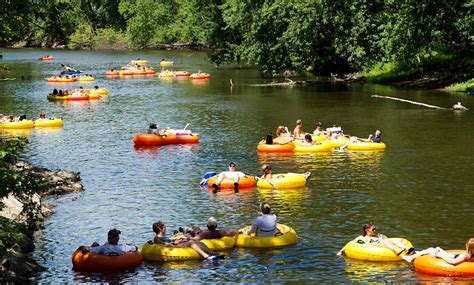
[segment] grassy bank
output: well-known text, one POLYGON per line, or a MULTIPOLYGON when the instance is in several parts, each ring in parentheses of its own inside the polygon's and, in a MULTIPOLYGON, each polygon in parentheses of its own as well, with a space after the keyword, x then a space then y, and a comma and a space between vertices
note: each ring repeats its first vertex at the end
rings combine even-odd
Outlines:
POLYGON ((449 91, 462 92, 466 92, 473 93, 474 91, 474 78, 471 78, 471 79, 465 82, 457 83, 455 83, 443 89, 449 91))
POLYGON ((443 89, 451 91, 467 91, 473 89, 474 81, 474 60, 469 57, 458 57, 442 55, 418 59, 417 64, 402 64, 397 62, 381 63, 364 71, 364 75, 366 82, 374 83, 389 84, 406 87, 430 89, 443 89))

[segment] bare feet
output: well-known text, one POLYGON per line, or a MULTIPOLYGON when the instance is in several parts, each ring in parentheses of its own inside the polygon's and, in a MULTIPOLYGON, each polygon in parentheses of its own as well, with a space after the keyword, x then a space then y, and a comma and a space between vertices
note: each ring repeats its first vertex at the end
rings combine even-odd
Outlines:
POLYGON ((403 255, 405 256, 401 256, 403 260, 404 260, 410 263, 412 262, 414 258, 412 257, 414 256, 409 256, 403 255))

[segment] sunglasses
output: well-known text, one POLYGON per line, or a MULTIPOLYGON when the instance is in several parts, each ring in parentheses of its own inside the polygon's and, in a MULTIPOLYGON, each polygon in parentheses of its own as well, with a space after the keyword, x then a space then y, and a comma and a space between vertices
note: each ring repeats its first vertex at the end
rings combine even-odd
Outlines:
POLYGON ((236 167, 236 165, 229 165, 229 167, 236 167))

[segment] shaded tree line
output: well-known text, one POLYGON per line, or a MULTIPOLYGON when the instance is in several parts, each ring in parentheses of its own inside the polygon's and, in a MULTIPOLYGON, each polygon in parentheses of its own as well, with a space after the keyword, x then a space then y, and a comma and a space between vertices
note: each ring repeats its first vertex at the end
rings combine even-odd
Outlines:
POLYGON ((474 34, 474 0, 357 0, 337 1, 329 0, 74 0, 0 0, 0 45, 6 46, 21 42, 29 46, 52 46, 63 45, 73 48, 108 48, 118 46, 129 48, 154 48, 162 44, 184 43, 212 48, 211 60, 218 64, 238 62, 259 66, 262 70, 270 73, 290 69, 326 74, 330 72, 346 72, 371 67, 378 63, 395 61, 415 65, 426 58, 439 57, 472 57, 474 34))

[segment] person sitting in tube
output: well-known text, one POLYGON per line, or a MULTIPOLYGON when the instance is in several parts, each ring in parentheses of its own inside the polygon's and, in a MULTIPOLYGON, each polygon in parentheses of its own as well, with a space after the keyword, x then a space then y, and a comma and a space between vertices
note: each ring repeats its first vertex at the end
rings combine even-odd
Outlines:
POLYGON ((280 144, 286 144, 290 142, 294 139, 286 126, 279 126, 276 131, 276 138, 273 139, 273 142, 280 144))
POLYGON ((229 230, 231 231, 223 230, 218 230, 217 227, 217 222, 215 218, 213 217, 209 217, 207 224, 207 226, 208 230, 205 230, 195 235, 196 236, 191 239, 197 240, 208 239, 219 239, 226 236, 230 236, 231 237, 236 235, 239 234, 239 230, 229 230))
POLYGON ((296 121, 296 125, 293 132, 293 137, 296 139, 301 139, 304 135, 304 131, 302 129, 302 121, 303 120, 299 119, 296 121))
POLYGON ((47 120, 46 115, 43 113, 41 113, 39 117, 39 120, 47 120))
POLYGON ((147 134, 150 134, 159 135, 159 132, 156 124, 152 123, 149 126, 148 131, 147 129, 147 134))
POLYGON ((414 254, 410 256, 401 256, 405 261, 410 262, 421 256, 428 255, 443 259, 445 261, 450 264, 456 265, 465 262, 474 262, 474 238, 470 238, 465 245, 466 251, 462 253, 458 254, 452 254, 447 252, 439 247, 434 248, 432 247, 419 251, 414 254))
POLYGON ((262 170, 263 174, 260 178, 261 179, 265 179, 269 184, 273 186, 276 191, 278 188, 276 184, 273 180, 272 177, 272 166, 266 164, 262 166, 262 170))
POLYGON ((261 141, 261 143, 263 143, 271 145, 273 144, 273 134, 271 133, 269 133, 266 138, 266 139, 261 141))
POLYGON ((358 137, 352 136, 346 144, 338 148, 338 149, 342 150, 346 148, 348 145, 360 142, 379 143, 381 143, 381 131, 377 129, 375 132, 375 135, 370 134, 367 139, 360 138, 358 137))
POLYGON ((122 255, 131 252, 137 252, 139 248, 135 245, 123 244, 118 244, 120 237, 121 231, 116 229, 111 229, 108 233, 107 243, 100 245, 96 242, 92 243, 91 247, 82 246, 77 249, 80 250, 84 253, 91 252, 96 253, 102 255, 111 256, 122 255))
POLYGON ((260 211, 256 213, 259 215, 253 222, 250 228, 247 232, 241 233, 246 235, 255 234, 256 236, 265 237, 272 237, 276 235, 277 231, 276 225, 277 219, 276 214, 270 214, 271 210, 270 204, 266 202, 260 203, 260 211))
MULTIPOLYGON (((413 247, 408 248, 402 243, 396 240, 390 240, 384 235, 380 233, 376 233, 376 228, 374 224, 368 223, 363 226, 363 235, 358 237, 354 239, 355 242, 363 244, 368 243, 376 243, 385 247, 389 249, 398 255, 402 254, 405 251, 407 255, 411 254, 415 251, 413 247)), ((345 247, 343 247, 336 255, 343 255, 345 247)))
POLYGON ((182 248, 185 247, 189 247, 196 251, 199 255, 206 259, 210 260, 214 260, 220 258, 224 258, 224 256, 218 254, 212 250, 208 248, 205 244, 199 241, 194 240, 190 240, 186 235, 178 233, 173 236, 173 238, 166 238, 166 224, 162 221, 158 221, 153 224, 152 228, 155 233, 154 241, 148 243, 155 244, 162 244, 168 247, 178 247, 182 248))
POLYGON ((300 144, 306 146, 310 146, 318 144, 321 144, 318 142, 313 141, 311 134, 306 134, 304 138, 304 141, 300 144))
POLYGON ((245 176, 244 172, 237 171, 237 167, 235 162, 230 162, 228 166, 229 171, 226 171, 219 173, 217 178, 216 183, 212 184, 212 188, 213 187, 215 191, 219 191, 221 182, 226 178, 234 181, 234 191, 238 193, 239 182, 240 178, 245 176))
POLYGON ((323 130, 322 128, 322 124, 321 122, 317 122, 315 127, 315 131, 314 129, 313 134, 320 136, 324 136, 328 137, 331 135, 328 132, 323 130))

